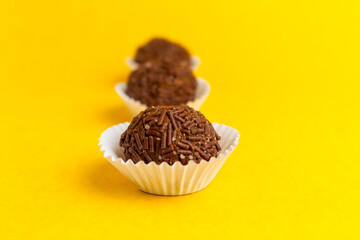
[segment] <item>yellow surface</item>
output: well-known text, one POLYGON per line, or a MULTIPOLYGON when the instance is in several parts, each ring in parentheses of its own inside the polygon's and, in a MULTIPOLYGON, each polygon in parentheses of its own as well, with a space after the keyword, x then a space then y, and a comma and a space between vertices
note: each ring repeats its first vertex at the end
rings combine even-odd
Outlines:
POLYGON ((241 2, 179 1, 57 1, 0 1, 1 152, 0 157, 0 239, 236 239, 359 239, 360 218, 360 151, 359 104, 360 8, 359 1, 245 1, 241 2), (101 132, 114 124, 131 120, 130 114, 114 90, 115 83, 126 80, 130 70, 124 65, 124 57, 133 55, 137 46, 154 35, 165 36, 183 43, 192 53, 201 57, 202 63, 196 74, 208 80, 212 87, 211 93, 201 110, 212 121, 229 125, 239 130, 242 135, 239 145, 211 184, 202 192, 182 197, 161 197, 144 194, 137 189, 104 159, 97 145, 101 132))

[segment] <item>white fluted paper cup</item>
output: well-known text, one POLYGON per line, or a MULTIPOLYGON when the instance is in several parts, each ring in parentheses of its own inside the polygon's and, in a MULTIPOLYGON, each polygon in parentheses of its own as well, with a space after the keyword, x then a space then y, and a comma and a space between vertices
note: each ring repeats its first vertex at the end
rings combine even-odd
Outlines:
MULTIPOLYGON (((143 111, 148 108, 147 107, 146 105, 141 103, 141 102, 130 97, 126 94, 127 83, 120 83, 116 84, 115 89, 119 96, 121 97, 131 113, 134 116, 138 115, 141 111, 143 111)), ((196 110, 199 110, 202 105, 208 96, 210 92, 210 86, 208 82, 201 78, 197 78, 197 88, 195 94, 195 99, 194 101, 190 101, 186 103, 187 105, 196 110)))
POLYGON ((103 153, 104 151, 104 157, 141 190, 148 193, 159 195, 183 195, 193 193, 203 189, 210 183, 217 173, 228 157, 236 147, 240 139, 240 135, 238 131, 228 126, 222 125, 215 123, 212 124, 215 130, 222 138, 219 142, 221 149, 217 157, 212 157, 209 161, 201 160, 199 164, 191 160, 187 165, 183 165, 178 161, 171 165, 165 162, 158 165, 154 162, 146 164, 143 160, 135 164, 132 160, 125 161, 123 150, 119 145, 120 136, 128 127, 129 123, 127 122, 112 127, 103 132, 99 140, 99 144, 103 153))
MULTIPOLYGON (((199 57, 197 56, 191 56, 190 58, 191 70, 196 71, 198 68, 201 62, 199 57)), ((139 65, 134 59, 135 58, 130 57, 126 57, 125 60, 126 65, 132 70, 136 70, 137 69, 139 65)))

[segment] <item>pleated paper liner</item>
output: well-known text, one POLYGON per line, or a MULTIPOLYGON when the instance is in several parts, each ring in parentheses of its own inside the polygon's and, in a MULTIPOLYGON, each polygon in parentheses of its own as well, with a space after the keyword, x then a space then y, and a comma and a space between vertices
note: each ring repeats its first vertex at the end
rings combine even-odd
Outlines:
MULTIPOLYGON (((120 83, 116 84, 115 89, 118 94, 123 100, 131 113, 134 116, 138 115, 141 111, 143 111, 148 107, 144 104, 143 104, 136 100, 130 97, 126 94, 127 83, 120 83)), ((198 111, 208 96, 210 92, 210 86, 205 80, 201 78, 197 78, 197 87, 195 95, 195 99, 194 101, 190 101, 186 104, 198 111)))
POLYGON ((153 162, 146 164, 142 161, 135 164, 130 159, 125 163, 123 150, 119 145, 120 136, 127 128, 130 123, 126 122, 112 127, 103 132, 99 140, 99 144, 103 153, 104 151, 104 157, 111 163, 125 176, 141 190, 148 193, 159 195, 182 195, 196 192, 204 188, 210 183, 217 173, 228 157, 236 147, 240 139, 240 135, 238 131, 228 126, 213 123, 213 126, 218 134, 222 137, 219 143, 222 148, 217 157, 213 157, 208 161, 203 160, 199 163, 195 163, 194 161, 190 161, 187 165, 182 165, 179 161, 172 165, 164 162, 159 165, 153 162))
MULTIPOLYGON (((135 70, 137 69, 139 64, 131 57, 127 57, 126 59, 125 57, 125 62, 131 70, 135 70)), ((200 58, 196 56, 192 56, 190 59, 191 65, 191 69, 194 71, 196 71, 200 64, 200 58)))

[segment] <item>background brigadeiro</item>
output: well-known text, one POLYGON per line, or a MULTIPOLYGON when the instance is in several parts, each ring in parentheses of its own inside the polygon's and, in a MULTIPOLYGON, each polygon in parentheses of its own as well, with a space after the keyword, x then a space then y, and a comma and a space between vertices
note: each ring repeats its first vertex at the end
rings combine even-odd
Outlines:
POLYGON ((193 73, 193 70, 199 62, 193 57, 191 57, 187 50, 178 44, 169 41, 164 39, 154 38, 146 44, 138 49, 135 58, 129 62, 133 70, 129 76, 128 83, 118 83, 115 88, 117 92, 124 101, 130 111, 134 116, 143 111, 149 106, 166 105, 175 105, 186 104, 197 110, 199 109, 209 94, 210 90, 209 84, 204 80, 200 78, 196 78, 193 73))

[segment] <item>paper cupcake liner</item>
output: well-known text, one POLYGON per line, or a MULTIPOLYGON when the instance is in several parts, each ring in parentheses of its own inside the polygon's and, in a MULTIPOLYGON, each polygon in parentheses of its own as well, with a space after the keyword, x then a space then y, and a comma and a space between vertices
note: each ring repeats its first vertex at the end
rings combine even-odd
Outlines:
MULTIPOLYGON (((137 69, 139 65, 134 59, 135 58, 130 57, 126 57, 125 60, 126 65, 132 70, 136 70, 137 69)), ((201 62, 199 57, 195 56, 191 56, 190 60, 191 64, 191 69, 194 71, 196 71, 198 68, 201 62)))
POLYGON ((142 161, 135 164, 132 160, 125 161, 123 150, 119 145, 119 140, 121 135, 127 128, 130 123, 126 122, 112 127, 103 132, 99 140, 99 144, 103 153, 104 151, 104 157, 111 163, 125 176, 129 179, 141 190, 148 193, 159 195, 181 195, 193 193, 206 187, 213 179, 227 158, 236 147, 240 139, 240 135, 238 131, 228 126, 212 123, 215 130, 221 137, 219 143, 222 148, 217 157, 212 157, 209 161, 201 160, 199 164, 191 161, 186 165, 182 165, 179 161, 172 165, 165 162, 158 165, 154 162, 146 163, 142 161))
MULTIPOLYGON (((127 83, 120 83, 116 84, 115 89, 118 94, 123 100, 131 113, 134 116, 138 115, 141 111, 143 111, 148 108, 147 107, 146 105, 130 97, 126 94, 127 83)), ((208 96, 210 92, 210 86, 205 80, 201 78, 197 78, 197 87, 195 95, 195 99, 196 100, 187 102, 186 104, 198 111, 208 96)))

